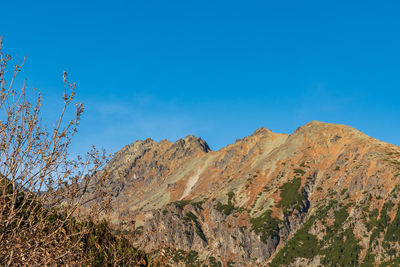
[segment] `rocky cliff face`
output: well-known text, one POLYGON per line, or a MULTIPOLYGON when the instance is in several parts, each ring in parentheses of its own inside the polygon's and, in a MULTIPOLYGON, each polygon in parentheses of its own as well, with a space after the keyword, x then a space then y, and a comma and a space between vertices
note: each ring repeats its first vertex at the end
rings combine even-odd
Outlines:
POLYGON ((250 266, 264 265, 271 266, 328 266, 337 264, 344 266, 387 264, 398 264, 400 256, 400 211, 399 206, 400 148, 372 138, 348 126, 316 122, 311 122, 299 128, 292 135, 276 134, 264 128, 259 129, 253 134, 217 151, 212 151, 202 139, 190 136, 173 143, 166 141, 156 142, 150 139, 139 141, 125 147, 117 153, 106 168, 112 173, 109 185, 113 193, 113 209, 108 215, 114 225, 132 233, 138 246, 148 251, 157 251, 161 257, 166 257, 173 264, 194 265, 207 264, 211 266, 250 266))

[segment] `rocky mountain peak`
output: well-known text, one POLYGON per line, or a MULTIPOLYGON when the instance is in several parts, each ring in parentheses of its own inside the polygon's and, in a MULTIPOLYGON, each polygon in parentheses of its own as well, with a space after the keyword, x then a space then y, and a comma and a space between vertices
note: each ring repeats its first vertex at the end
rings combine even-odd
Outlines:
POLYGON ((355 129, 351 127, 346 125, 329 123, 317 121, 312 121, 296 129, 293 135, 298 134, 333 134, 337 132, 350 133, 356 133, 360 135, 366 135, 355 129))
POLYGON ((272 132, 268 129, 264 127, 262 127, 258 128, 252 135, 254 136, 255 135, 267 135, 271 133, 272 132))
POLYGON ((175 142, 172 146, 173 147, 179 148, 185 150, 191 151, 195 151, 199 150, 205 153, 207 153, 211 150, 206 142, 202 139, 193 135, 189 135, 184 138, 185 139, 180 139, 175 142))
MULTIPOLYGON (((349 126, 313 121, 300 127, 292 134, 277 134, 263 127, 246 137, 220 150, 211 152, 206 142, 200 138, 190 135, 173 143, 166 141, 157 143, 152 140, 140 141, 126 147, 116 154, 109 167, 114 177, 120 177, 121 181, 112 184, 114 192, 119 192, 115 198, 113 211, 109 214, 116 226, 135 233, 137 244, 147 251, 162 251, 167 243, 169 251, 183 251, 189 255, 197 255, 196 261, 203 263, 221 262, 226 266, 233 262, 238 266, 333 266, 339 262, 341 266, 352 266, 364 263, 369 267, 383 262, 396 265, 392 260, 400 258, 400 236, 396 233, 400 218, 400 148, 372 138, 349 126)), ((172 266, 179 264, 172 262, 172 266)))

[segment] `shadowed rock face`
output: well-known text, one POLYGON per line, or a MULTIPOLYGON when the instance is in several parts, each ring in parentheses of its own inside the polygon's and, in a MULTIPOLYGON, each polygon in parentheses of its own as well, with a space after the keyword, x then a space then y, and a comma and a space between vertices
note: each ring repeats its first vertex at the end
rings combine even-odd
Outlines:
POLYGON ((400 257, 400 236, 393 225, 400 225, 399 198, 400 160, 400 148, 372 138, 348 126, 313 121, 299 128, 291 135, 274 133, 262 127, 251 135, 217 151, 211 151, 206 142, 191 135, 174 143, 165 140, 158 143, 150 139, 135 142, 117 152, 106 168, 112 173, 109 185, 113 190, 113 211, 107 214, 116 226, 135 233, 136 244, 149 251, 159 249, 161 254, 171 254, 172 249, 199 252, 196 260, 207 263, 215 260, 240 266, 268 264, 272 266, 303 266, 341 264, 349 266, 365 263, 380 263, 394 261, 400 257))

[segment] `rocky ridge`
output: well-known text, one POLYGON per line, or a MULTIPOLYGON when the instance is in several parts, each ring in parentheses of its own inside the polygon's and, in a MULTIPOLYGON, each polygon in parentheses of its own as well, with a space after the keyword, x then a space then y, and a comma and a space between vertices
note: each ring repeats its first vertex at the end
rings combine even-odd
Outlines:
POLYGON ((133 143, 117 152, 106 168, 112 175, 108 185, 113 193, 112 212, 107 214, 114 226, 130 232, 137 245, 148 251, 157 251, 161 257, 167 257, 171 265, 183 264, 196 266, 202 264, 232 266, 328 266, 337 264, 345 266, 388 264, 398 264, 400 256, 400 235, 396 228, 400 225, 399 193, 400 167, 400 148, 370 137, 348 126, 313 121, 299 128, 292 134, 276 134, 262 127, 251 135, 217 151, 211 151, 206 142, 200 138, 189 136, 174 143, 165 140, 158 143, 150 139, 133 143))

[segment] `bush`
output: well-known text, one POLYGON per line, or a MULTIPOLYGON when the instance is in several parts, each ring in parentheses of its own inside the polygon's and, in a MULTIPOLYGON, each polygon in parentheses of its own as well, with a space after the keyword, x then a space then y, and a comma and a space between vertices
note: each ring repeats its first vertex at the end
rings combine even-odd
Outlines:
POLYGON ((285 184, 280 187, 281 190, 280 195, 281 199, 279 202, 278 207, 282 208, 284 213, 286 213, 290 212, 295 209, 298 209, 301 205, 305 198, 303 194, 299 192, 301 184, 301 180, 300 178, 296 178, 290 182, 285 183, 285 184))
POLYGON ((249 221, 252 225, 252 229, 255 233, 260 235, 261 237, 261 241, 265 243, 268 239, 269 238, 273 236, 278 236, 279 232, 279 225, 280 221, 276 219, 271 217, 272 210, 269 210, 265 212, 260 216, 255 218, 253 218, 249 221))
POLYGON ((111 234, 111 231, 105 223, 96 223, 94 219, 103 211, 108 208, 109 195, 102 185, 107 182, 109 176, 106 171, 100 171, 109 159, 105 153, 93 148, 87 153, 85 158, 70 159, 68 153, 72 138, 77 131, 84 105, 76 103, 74 111, 69 108, 74 104, 75 84, 69 81, 65 71, 63 75, 64 93, 62 97, 64 103, 60 110, 60 114, 53 129, 48 130, 42 125, 41 118, 42 97, 39 91, 34 91, 34 100, 30 102, 25 85, 16 90, 17 75, 21 70, 25 60, 10 70, 9 66, 12 62, 12 56, 2 53, 2 41, 0 37, 0 213, 0 263, 9 266, 33 265, 37 266, 74 265, 84 263, 91 265, 106 265, 110 263, 132 263, 139 252, 129 245, 126 239, 111 234))

